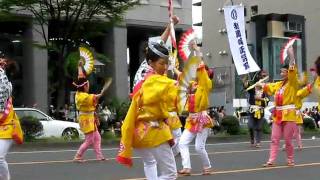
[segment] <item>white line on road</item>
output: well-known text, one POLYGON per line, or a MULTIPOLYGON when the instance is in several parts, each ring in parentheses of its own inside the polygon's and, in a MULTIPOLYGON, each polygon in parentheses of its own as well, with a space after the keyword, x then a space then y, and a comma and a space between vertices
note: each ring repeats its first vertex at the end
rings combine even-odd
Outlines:
MULTIPOLYGON (((43 161, 39 161, 21 162, 10 162, 7 164, 12 165, 27 165, 40 164, 44 164, 61 163, 68 163, 73 162, 75 161, 68 159, 70 160, 61 160, 43 161)), ((270 149, 255 149, 253 150, 246 150, 232 151, 228 151, 212 152, 208 152, 208 155, 214 155, 225 154, 240 153, 257 152, 267 151, 270 149)), ((316 148, 320 148, 320 146, 306 146, 308 147, 303 147, 303 149, 309 149, 316 148)), ((198 156, 198 154, 194 153, 189 154, 192 156, 198 156)), ((142 157, 135 156, 137 157, 132 157, 132 159, 139 159, 142 157)), ((85 161, 95 161, 95 159, 89 159, 85 161)), ((108 158, 108 160, 114 160, 117 158, 108 158)))
MULTIPOLYGON (((248 172, 263 171, 275 169, 276 169, 295 168, 300 167, 319 166, 320 164, 319 162, 315 162, 313 163, 308 163, 295 165, 294 167, 286 166, 267 167, 255 168, 241 169, 229 170, 213 171, 209 176, 213 176, 219 174, 223 174, 240 173, 248 172)), ((123 180, 144 180, 147 178, 131 178, 129 179, 120 179, 123 180)), ((202 176, 201 172, 196 174, 191 174, 191 176, 202 176)), ((207 176, 209 175, 205 175, 207 176)))
MULTIPOLYGON (((64 150, 54 150, 36 151, 17 151, 7 153, 9 154, 29 154, 46 153, 58 153, 71 152, 75 152, 78 150, 76 149, 66 149, 64 150)), ((228 145, 245 144, 250 144, 247 142, 231 142, 229 143, 216 143, 206 144, 206 146, 219 146, 228 145)), ((101 150, 106 151, 118 151, 118 148, 104 148, 101 150)), ((303 139, 303 141, 319 141, 320 139, 303 139)), ((262 141, 262 143, 269 143, 272 141, 262 141)), ((90 150, 94 150, 92 149, 87 149, 90 150)), ((193 146, 195 145, 191 145, 189 146, 193 146)))

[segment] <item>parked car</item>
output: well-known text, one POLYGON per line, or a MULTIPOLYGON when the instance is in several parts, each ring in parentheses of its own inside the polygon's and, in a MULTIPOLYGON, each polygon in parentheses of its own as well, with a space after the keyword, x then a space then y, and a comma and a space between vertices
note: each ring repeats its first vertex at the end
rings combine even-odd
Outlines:
POLYGON ((20 118, 28 116, 34 117, 40 121, 43 127, 43 132, 42 132, 40 137, 56 137, 60 138, 61 137, 67 140, 75 139, 79 138, 83 139, 85 135, 81 132, 80 127, 78 123, 65 121, 57 120, 54 119, 48 115, 37 109, 31 108, 14 108, 14 109, 18 116, 20 118))

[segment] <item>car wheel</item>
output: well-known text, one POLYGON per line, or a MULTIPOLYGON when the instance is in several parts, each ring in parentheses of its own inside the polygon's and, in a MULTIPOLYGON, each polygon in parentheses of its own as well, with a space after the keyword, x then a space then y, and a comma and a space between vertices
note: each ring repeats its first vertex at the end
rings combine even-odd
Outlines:
POLYGON ((80 138, 79 137, 79 134, 77 130, 73 128, 68 128, 64 130, 62 134, 62 138, 65 140, 70 141, 76 139, 80 138))

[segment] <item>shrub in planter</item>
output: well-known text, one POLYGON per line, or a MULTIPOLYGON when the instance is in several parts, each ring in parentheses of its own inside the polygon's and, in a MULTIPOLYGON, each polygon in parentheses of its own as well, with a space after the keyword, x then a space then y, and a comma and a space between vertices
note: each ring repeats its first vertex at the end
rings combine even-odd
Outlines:
POLYGON ((271 134, 271 124, 270 124, 264 119, 260 119, 264 121, 263 124, 262 128, 262 132, 265 134, 271 134))
POLYGON ((316 129, 316 125, 314 120, 310 118, 304 118, 303 121, 303 125, 304 129, 315 130, 316 129))
POLYGON ((42 135, 43 131, 43 127, 40 121, 37 119, 31 116, 25 116, 21 118, 20 117, 20 121, 22 129, 24 133, 24 136, 25 140, 32 140, 41 135, 42 135))
POLYGON ((225 116, 221 121, 221 125, 224 131, 225 130, 228 134, 233 135, 238 135, 240 132, 240 127, 239 120, 234 116, 225 116))

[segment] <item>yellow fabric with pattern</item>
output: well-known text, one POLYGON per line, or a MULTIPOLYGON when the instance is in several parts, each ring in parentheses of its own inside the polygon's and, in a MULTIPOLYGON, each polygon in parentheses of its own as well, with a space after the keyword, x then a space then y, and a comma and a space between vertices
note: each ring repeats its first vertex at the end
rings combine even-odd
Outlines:
MULTIPOLYGON (((168 112, 172 112, 169 116, 167 120, 167 123, 172 130, 174 130, 182 127, 182 125, 178 115, 177 112, 179 112, 178 107, 178 90, 178 86, 174 86, 171 91, 168 92, 168 101, 167 99, 168 112)), ((176 84, 176 81, 175 82, 176 84)))
POLYGON ((169 117, 168 106, 168 102, 170 99, 168 95, 170 92, 174 91, 175 87, 175 81, 170 79, 165 76, 159 75, 152 75, 146 79, 138 93, 136 93, 132 100, 131 104, 128 111, 121 129, 122 134, 119 153, 117 157, 118 162, 125 164, 131 164, 127 162, 132 162, 132 148, 150 148, 155 147, 168 141, 172 139, 171 129, 164 121, 169 117), (157 126, 153 126, 152 123, 157 123, 157 126))
MULTIPOLYGON (((20 122, 17 116, 16 116, 12 106, 11 107, 9 113, 7 117, 0 125, 0 139, 12 139, 13 129, 13 123, 15 123, 17 129, 18 127, 19 131, 21 131, 21 127, 20 122)), ((3 114, 1 112, 0 114, 0 118, 1 118, 3 114)))
MULTIPOLYGON (((302 100, 310 94, 311 94, 312 90, 311 85, 308 85, 304 87, 299 90, 298 91, 297 93, 296 104, 297 109, 299 112, 302 107, 302 102, 303 104, 302 100)), ((300 112, 296 115, 298 115, 297 120, 297 124, 303 124, 303 118, 301 112, 300 112)))
MULTIPOLYGON (((195 112, 198 113, 196 112, 206 111, 209 106, 209 94, 213 87, 213 84, 209 77, 207 72, 205 68, 203 67, 202 67, 197 70, 197 88, 195 94, 195 112)), ((189 130, 190 130, 193 125, 190 116, 186 119, 186 121, 185 128, 189 130)), ((205 125, 206 128, 210 128, 214 126, 213 125, 212 120, 210 124, 205 125)), ((189 104, 187 101, 186 109, 189 111, 189 104)))
POLYGON ((76 107, 79 112, 78 120, 80 127, 81 131, 86 134, 92 132, 96 130, 96 127, 94 113, 96 106, 97 103, 96 98, 94 94, 90 94, 83 92, 76 92, 75 98, 76 106, 76 107))
MULTIPOLYGON (((271 96, 271 95, 275 95, 277 91, 279 91, 282 87, 284 88, 283 97, 283 101, 282 106, 289 105, 294 105, 296 104, 297 92, 299 88, 299 85, 297 75, 297 69, 294 67, 290 67, 288 71, 288 78, 287 83, 283 84, 285 83, 282 81, 277 82, 273 83, 267 83, 264 88, 264 92, 271 96)), ((296 109, 288 109, 282 111, 282 121, 288 121, 292 122, 292 121, 296 122, 296 109)), ((273 121, 275 121, 275 117, 273 117, 273 121)), ((275 101, 275 105, 276 107, 276 103, 275 101)))

